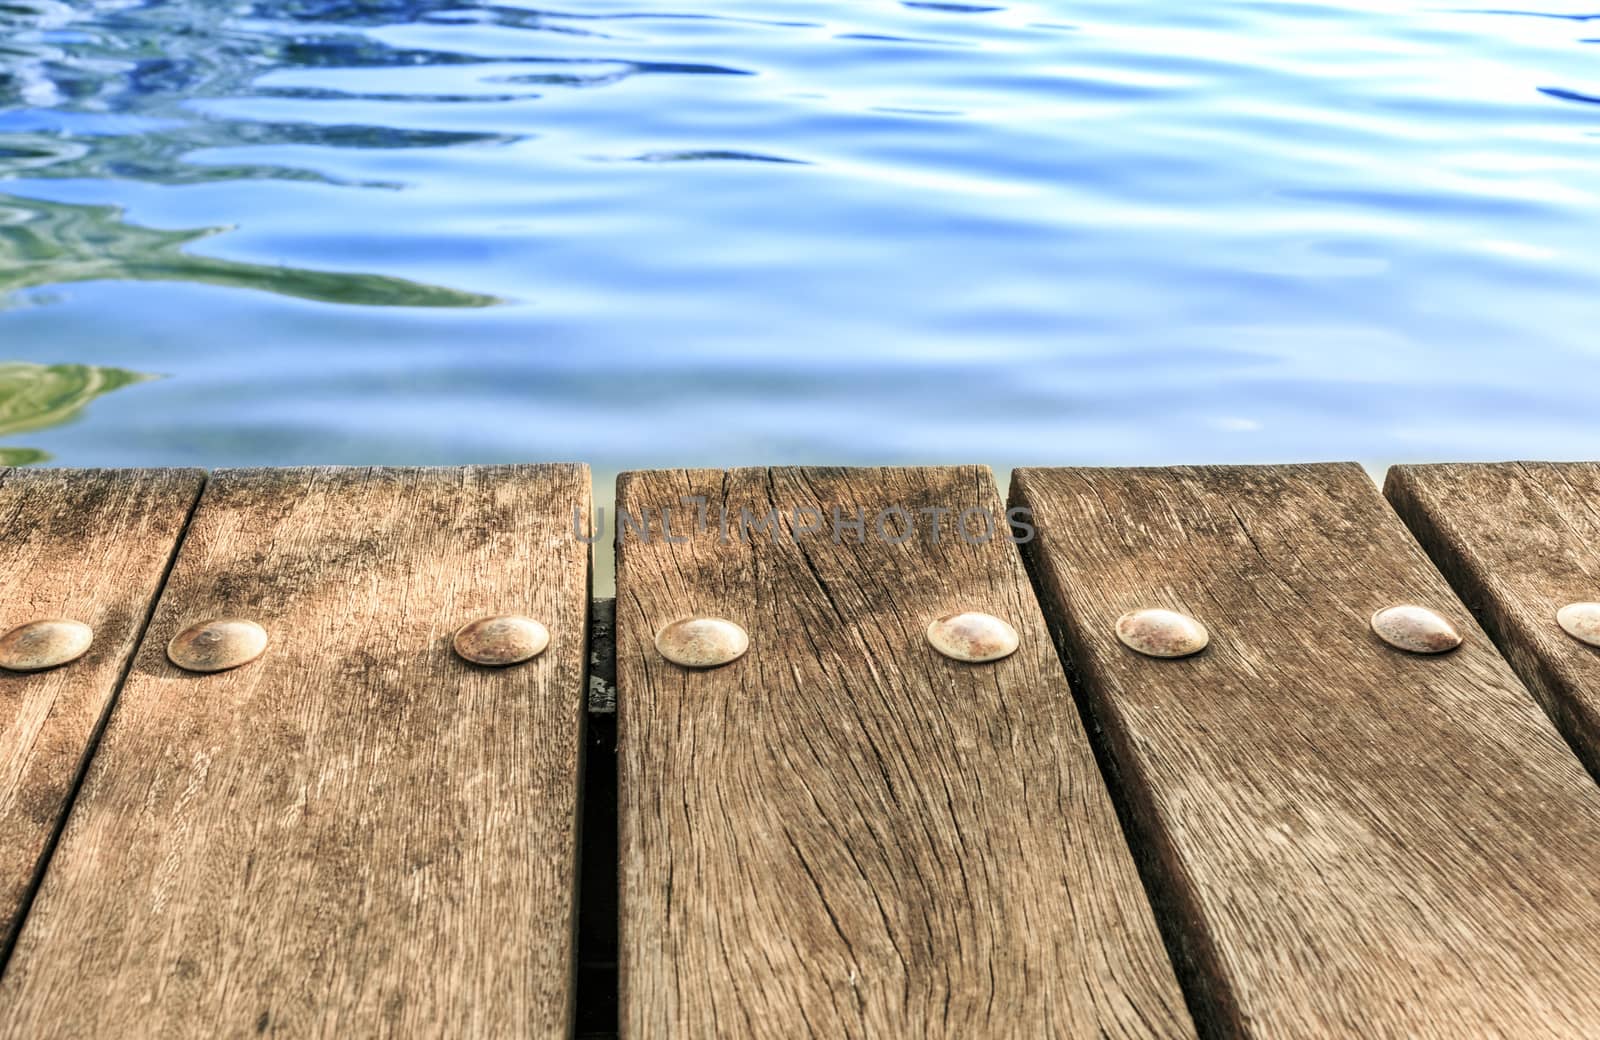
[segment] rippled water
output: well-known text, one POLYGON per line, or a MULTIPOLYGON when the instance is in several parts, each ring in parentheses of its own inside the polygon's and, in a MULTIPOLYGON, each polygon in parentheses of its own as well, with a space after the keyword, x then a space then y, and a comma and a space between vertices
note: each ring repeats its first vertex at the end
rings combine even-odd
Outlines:
POLYGON ((1516 12, 1389 0, 1178 3, 1167 0, 958 4, 883 0, 572 0, 567 8, 393 0, 206 2, 0 0, 0 362, 0 435, 9 460, 84 464, 416 463, 583 458, 604 474, 628 466, 814 461, 1165 462, 1356 458, 1366 461, 1600 455, 1600 8, 1591 0, 1516 12))

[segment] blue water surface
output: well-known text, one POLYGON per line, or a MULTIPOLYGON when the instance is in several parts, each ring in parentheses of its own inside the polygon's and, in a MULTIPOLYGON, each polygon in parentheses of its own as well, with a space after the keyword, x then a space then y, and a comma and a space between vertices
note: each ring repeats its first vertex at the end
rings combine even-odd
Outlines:
POLYGON ((566 7, 417 0, 0 0, 0 360, 108 366, 161 376, 107 393, 65 424, 6 437, 70 465, 255 465, 587 459, 602 477, 626 467, 812 462, 1152 463, 1600 456, 1600 9, 1590 0, 1519 10, 1398 0, 902 2, 898 0, 571 0, 566 7))

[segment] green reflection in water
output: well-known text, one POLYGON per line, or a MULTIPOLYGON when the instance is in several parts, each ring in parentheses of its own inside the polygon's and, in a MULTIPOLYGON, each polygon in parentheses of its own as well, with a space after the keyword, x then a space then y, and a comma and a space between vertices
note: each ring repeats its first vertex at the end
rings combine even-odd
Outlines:
POLYGON ((265 291, 322 302, 352 305, 426 307, 484 307, 500 302, 493 297, 381 275, 320 271, 234 262, 185 253, 182 247, 227 229, 156 230, 124 222, 121 207, 59 203, 0 194, 0 308, 18 290, 61 283, 97 280, 149 280, 194 282, 265 291))
MULTIPOLYGON (((45 365, 18 361, 0 362, 0 437, 42 429, 71 420, 90 402, 99 396, 128 385, 149 380, 156 377, 122 369, 71 364, 45 365)), ((0 446, 0 466, 21 466, 50 460, 50 454, 33 448, 0 446)))

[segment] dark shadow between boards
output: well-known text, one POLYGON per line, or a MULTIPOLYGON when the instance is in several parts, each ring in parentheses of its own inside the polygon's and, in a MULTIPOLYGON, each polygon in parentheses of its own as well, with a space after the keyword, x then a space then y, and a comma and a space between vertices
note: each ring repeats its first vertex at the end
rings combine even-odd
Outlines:
POLYGON ((613 1040, 618 1034, 618 896, 617 787, 614 599, 593 602, 590 625, 588 710, 583 787, 583 806, 580 854, 575 1025, 575 1040, 613 1040))

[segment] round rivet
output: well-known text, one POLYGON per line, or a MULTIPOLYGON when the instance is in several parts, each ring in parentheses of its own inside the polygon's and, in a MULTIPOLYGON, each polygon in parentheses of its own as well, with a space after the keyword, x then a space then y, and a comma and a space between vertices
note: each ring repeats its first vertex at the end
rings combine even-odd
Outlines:
POLYGON ((207 673, 228 670, 253 661, 263 653, 269 639, 264 629, 253 621, 236 618, 221 618, 198 623, 183 630, 168 643, 167 655, 173 664, 187 671, 207 673))
POLYGON ((658 651, 668 660, 680 665, 693 668, 711 668, 732 662, 744 654, 749 647, 749 637, 744 629, 732 621, 715 617, 689 617, 672 622, 659 631, 655 640, 658 651))
POLYGON ((1576 602, 1565 606, 1558 611, 1557 620, 1562 629, 1574 638, 1591 646, 1600 647, 1600 602, 1576 602))
POLYGON ((29 622, 12 629, 0 637, 0 667, 11 671, 32 672, 56 667, 80 658, 92 644, 93 632, 89 626, 77 621, 62 619, 43 619, 29 622))
POLYGON ((504 615, 480 618, 462 627, 453 638, 454 651, 465 660, 479 665, 503 667, 528 661, 543 652, 550 643, 550 632, 541 622, 520 615, 504 615))
POLYGON ((942 654, 958 661, 980 663, 1003 659, 1017 650, 1020 641, 1017 631, 1008 623, 987 613, 975 612, 959 612, 940 617, 932 622, 926 630, 926 637, 931 645, 942 654))
POLYGON ((1373 615, 1371 621, 1372 630, 1385 642, 1399 649, 1420 654, 1437 654, 1453 650, 1462 643, 1462 638, 1454 627, 1441 616, 1428 608, 1409 604, 1386 607, 1373 615))
POLYGON ((1159 608, 1148 608, 1131 611, 1122 615, 1115 624, 1116 637, 1127 647, 1143 655, 1160 658, 1180 658, 1198 653, 1209 644, 1209 632, 1200 622, 1180 612, 1159 608))

